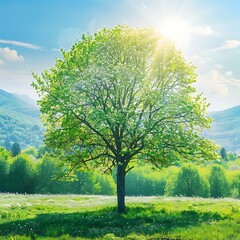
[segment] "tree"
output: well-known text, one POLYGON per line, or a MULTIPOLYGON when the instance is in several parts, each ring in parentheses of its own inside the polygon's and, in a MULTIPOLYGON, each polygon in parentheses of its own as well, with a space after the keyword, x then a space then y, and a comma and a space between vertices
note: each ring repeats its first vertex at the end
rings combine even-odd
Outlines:
POLYGON ((35 165, 31 158, 28 155, 24 154, 18 154, 20 155, 16 156, 12 164, 11 164, 9 176, 10 186, 10 191, 16 193, 14 192, 21 193, 30 193, 28 194, 34 193, 35 181, 35 165))
POLYGON ((14 157, 21 153, 21 151, 20 144, 15 142, 15 144, 14 142, 11 149, 12 157, 14 157))
POLYGON ((50 156, 46 154, 47 155, 42 156, 42 159, 38 160, 36 167, 36 171, 37 175, 36 179, 37 179, 36 189, 38 193, 49 194, 63 193, 64 191, 63 186, 61 186, 61 182, 57 178, 62 171, 61 167, 57 164, 56 160, 54 159, 50 156))
POLYGON ((223 160, 227 160, 227 153, 225 148, 223 146, 220 151, 220 155, 223 160))
POLYGON ((98 182, 100 186, 100 191, 99 189, 98 194, 105 195, 114 195, 116 192, 115 187, 115 183, 113 178, 112 175, 108 174, 109 175, 105 174, 105 175, 98 173, 100 172, 95 172, 96 180, 98 182))
POLYGON ((99 192, 100 192, 101 187, 99 183, 96 180, 96 176, 93 172, 87 171, 89 172, 83 171, 77 171, 75 172, 77 179, 77 181, 74 181, 73 184, 74 187, 73 192, 79 194, 96 194, 99 192))
POLYGON ((227 179, 225 175, 224 168, 220 166, 216 165, 212 166, 210 175, 209 179, 210 187, 210 196, 216 198, 229 196, 229 185, 227 179))
POLYGON ((33 146, 31 146, 22 151, 22 153, 24 153, 28 155, 32 156, 36 158, 38 157, 38 150, 33 146))
POLYGON ((238 172, 239 173, 235 174, 232 180, 231 185, 231 190, 233 197, 235 197, 240 198, 240 173, 238 172))
POLYGON ((227 156, 227 160, 230 161, 235 161, 238 157, 239 156, 235 153, 228 152, 226 158, 227 156))
POLYGON ((10 168, 10 159, 11 155, 4 147, 0 147, 0 192, 4 192, 7 191, 8 185, 8 176, 10 168))
POLYGON ((182 158, 213 158, 215 146, 209 141, 202 139, 197 132, 209 126, 210 120, 205 117, 205 111, 208 105, 202 95, 196 94, 195 90, 191 85, 196 79, 193 66, 187 63, 181 53, 175 49, 174 44, 165 39, 158 33, 152 29, 146 28, 129 28, 125 26, 119 26, 111 29, 103 29, 93 35, 83 35, 81 40, 75 44, 69 52, 62 51, 63 60, 58 59, 54 67, 43 72, 41 76, 34 74, 36 81, 32 83, 40 97, 39 103, 41 107, 42 117, 47 130, 45 137, 46 144, 57 151, 63 160, 73 168, 78 167, 101 168, 105 171, 109 171, 113 168, 117 167, 117 188, 118 212, 122 214, 125 210, 125 176, 139 159, 153 164, 157 167, 167 165, 182 158))
POLYGON ((41 158, 44 154, 49 153, 50 153, 50 151, 47 147, 46 145, 40 145, 38 149, 38 153, 37 158, 41 158))
POLYGON ((200 196, 205 196, 206 198, 206 192, 208 192, 208 190, 205 185, 203 180, 200 176, 198 171, 197 168, 191 165, 186 165, 182 167, 181 168, 179 172, 175 185, 176 183, 173 195, 181 195, 189 197, 200 196))

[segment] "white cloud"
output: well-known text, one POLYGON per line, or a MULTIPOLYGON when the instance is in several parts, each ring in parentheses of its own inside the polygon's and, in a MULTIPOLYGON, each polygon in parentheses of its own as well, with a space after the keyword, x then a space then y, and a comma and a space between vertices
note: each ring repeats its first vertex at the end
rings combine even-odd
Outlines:
POLYGON ((4 64, 3 60, 0 59, 0 65, 4 64))
POLYGON ((21 42, 12 40, 8 40, 0 39, 0 43, 4 44, 8 44, 22 47, 27 48, 33 49, 37 50, 41 48, 40 47, 29 43, 21 42))
POLYGON ((236 48, 240 46, 240 40, 226 40, 223 45, 217 48, 213 49, 215 51, 227 49, 231 49, 236 48))
POLYGON ((198 91, 203 92, 207 99, 207 101, 211 103, 210 110, 219 110, 228 108, 233 106, 240 105, 240 100, 239 96, 240 88, 240 79, 235 78, 233 73, 232 71, 228 71, 223 73, 220 72, 220 69, 212 69, 207 75, 199 76, 198 80, 196 84, 196 89, 197 87, 198 91))
POLYGON ((6 61, 17 61, 21 62, 25 60, 24 59, 23 56, 19 55, 18 54, 16 50, 12 50, 8 48, 0 48, 0 58, 6 61))
POLYGON ((216 94, 222 96, 223 96, 227 95, 228 91, 228 89, 226 85, 226 82, 224 76, 222 76, 218 70, 214 69, 213 69, 208 76, 206 76, 205 82, 208 81, 208 83, 207 84, 209 89, 208 89, 212 94, 216 94))
POLYGON ((204 27, 200 27, 192 28, 191 31, 193 34, 203 36, 210 36, 216 34, 216 33, 210 26, 206 26, 204 27))
POLYGON ((223 65, 217 64, 215 64, 214 67, 218 69, 222 69, 223 67, 223 65))
POLYGON ((200 65, 204 65, 208 64, 208 62, 212 59, 208 56, 201 56, 197 54, 196 54, 192 56, 191 55, 190 59, 194 64, 198 66, 200 65))
POLYGON ((203 77, 203 81, 204 81, 206 87, 213 93, 213 92, 219 95, 224 96, 231 93, 230 88, 231 87, 237 87, 239 92, 240 84, 240 80, 235 78, 232 71, 228 71, 223 74, 218 70, 214 69, 213 68, 209 74, 203 77))
POLYGON ((61 52, 61 49, 59 48, 52 48, 52 51, 61 52))
POLYGON ((228 71, 224 73, 226 74, 225 75, 229 77, 233 76, 233 72, 232 71, 228 71))

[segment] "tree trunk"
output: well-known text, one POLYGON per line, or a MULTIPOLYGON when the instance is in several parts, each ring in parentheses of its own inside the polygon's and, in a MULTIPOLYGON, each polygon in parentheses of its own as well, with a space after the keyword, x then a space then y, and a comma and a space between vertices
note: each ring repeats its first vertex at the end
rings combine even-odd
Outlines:
POLYGON ((118 209, 118 213, 120 214, 125 213, 125 170, 123 166, 119 164, 117 168, 117 193, 118 209))

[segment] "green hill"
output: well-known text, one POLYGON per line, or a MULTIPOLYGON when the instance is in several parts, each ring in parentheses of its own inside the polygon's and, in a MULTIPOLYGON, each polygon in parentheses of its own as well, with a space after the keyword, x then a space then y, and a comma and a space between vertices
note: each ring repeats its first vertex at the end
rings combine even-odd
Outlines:
MULTIPOLYGON (((43 142, 43 128, 39 117, 40 113, 39 108, 34 100, 22 95, 12 94, 0 89, 0 145, 5 146, 13 143, 14 142, 19 142, 22 148, 32 145, 38 147, 43 142)), ((208 138, 213 140, 217 143, 226 148, 227 151, 237 152, 240 155, 240 105, 226 110, 210 113, 209 116, 214 119, 210 129, 204 131, 203 135, 208 138)))
POLYGON ((40 113, 39 109, 35 102, 28 97, 15 94, 12 94, 0 89, 0 145, 10 148, 11 144, 14 142, 19 142, 22 149, 23 149, 29 146, 34 146, 38 147, 42 143, 43 137, 43 128, 39 117, 40 113))
POLYGON ((232 108, 221 111, 209 113, 210 117, 214 120, 212 124, 210 129, 204 132, 204 136, 208 137, 208 138, 213 140, 217 143, 224 147, 228 151, 236 152, 236 153, 240 154, 240 106, 237 106, 232 108))

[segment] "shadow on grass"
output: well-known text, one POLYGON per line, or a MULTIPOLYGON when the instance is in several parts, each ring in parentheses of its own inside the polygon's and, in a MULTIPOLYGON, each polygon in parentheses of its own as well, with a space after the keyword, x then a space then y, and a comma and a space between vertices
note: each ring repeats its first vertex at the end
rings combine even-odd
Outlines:
POLYGON ((41 214, 32 219, 17 220, 6 223, 0 224, 0 235, 4 236, 21 235, 27 235, 57 237, 67 234, 73 237, 78 237, 93 238, 102 237, 109 233, 111 233, 119 237, 124 237, 131 234, 148 235, 159 233, 164 235, 171 232, 171 230, 178 227, 182 228, 197 225, 203 222, 208 222, 222 219, 221 215, 214 213, 192 211, 172 212, 167 212, 164 208, 160 210, 156 211, 153 206, 139 206, 137 207, 131 207, 127 208, 127 213, 122 215, 117 214, 115 208, 105 208, 100 210, 84 212, 51 214, 41 214))

